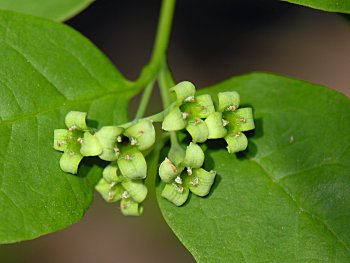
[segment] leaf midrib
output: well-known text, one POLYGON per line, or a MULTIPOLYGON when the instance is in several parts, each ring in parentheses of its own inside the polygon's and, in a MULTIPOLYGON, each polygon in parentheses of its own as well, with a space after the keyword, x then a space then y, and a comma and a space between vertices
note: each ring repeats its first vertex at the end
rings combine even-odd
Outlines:
MULTIPOLYGON (((12 124, 16 122, 34 117, 46 113, 59 109, 64 106, 72 106, 77 104, 93 102, 93 101, 98 100, 105 97, 112 96, 118 94, 131 92, 137 90, 137 87, 130 87, 126 91, 125 89, 119 90, 116 89, 113 91, 101 94, 100 96, 95 96, 87 98, 83 100, 68 100, 66 96, 61 93, 57 86, 48 79, 46 75, 44 75, 42 71, 35 66, 32 60, 20 50, 10 43, 2 39, 0 42, 4 43, 10 48, 14 49, 18 54, 22 56, 28 61, 30 66, 36 71, 43 76, 49 85, 53 87, 55 91, 59 93, 62 97, 67 100, 61 102, 61 103, 56 105, 51 108, 51 107, 32 112, 28 112, 28 113, 15 116, 13 118, 3 119, 0 118, 0 124, 12 124)), ((100 81, 95 77, 92 74, 81 61, 79 58, 72 54, 79 62, 87 73, 90 75, 92 79, 96 81, 102 87, 100 81)), ((4 25, 0 24, 6 31, 11 31, 11 29, 4 25)), ((63 50, 67 51, 66 49, 63 50)))
POLYGON ((43 109, 39 111, 34 112, 30 112, 26 114, 23 114, 17 117, 6 119, 0 121, 0 125, 5 124, 11 124, 22 120, 31 118, 39 115, 57 110, 63 107, 72 106, 79 104, 88 103, 90 103, 96 100, 102 99, 102 98, 115 95, 117 94, 130 93, 136 89, 134 87, 133 89, 125 90, 121 91, 117 90, 113 92, 106 93, 98 97, 94 96, 94 98, 88 98, 84 100, 78 100, 70 101, 72 100, 67 100, 58 105, 53 106, 55 107, 43 109))

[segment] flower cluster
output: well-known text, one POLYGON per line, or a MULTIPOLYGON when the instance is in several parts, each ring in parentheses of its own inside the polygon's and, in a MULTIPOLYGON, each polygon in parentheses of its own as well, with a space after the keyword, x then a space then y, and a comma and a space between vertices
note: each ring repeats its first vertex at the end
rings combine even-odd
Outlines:
POLYGON ((121 210, 124 215, 139 215, 143 212, 142 204, 147 194, 147 189, 142 180, 146 178, 147 170, 147 166, 143 152, 151 148, 155 141, 155 130, 151 121, 141 120, 125 129, 117 126, 106 126, 96 131, 86 126, 86 113, 82 112, 72 111, 66 115, 65 122, 68 129, 58 129, 54 131, 54 149, 64 152, 60 160, 60 166, 62 170, 69 173, 76 174, 80 163, 84 156, 98 156, 100 159, 111 162, 103 171, 103 175, 95 188, 107 202, 115 202, 121 200, 120 204, 121 210))
POLYGON ((254 129, 255 127, 251 108, 239 108, 240 100, 239 94, 235 91, 223 92, 218 93, 218 104, 216 110, 210 95, 206 94, 197 96, 195 86, 191 83, 186 81, 178 84, 170 90, 175 92, 177 99, 171 110, 164 119, 162 128, 167 131, 179 131, 184 129, 190 134, 192 141, 187 147, 183 154, 178 150, 176 155, 169 153, 169 155, 161 164, 159 168, 159 174, 162 181, 166 183, 161 195, 179 207, 184 204, 188 197, 190 191, 194 194, 200 196, 204 196, 209 193, 216 176, 215 171, 207 171, 201 168, 204 162, 204 153, 201 147, 196 143, 203 143, 208 139, 215 139, 224 138, 228 144, 227 148, 229 153, 233 153, 245 150, 248 143, 246 136, 242 132, 254 129))
POLYGON ((115 202, 120 201, 120 207, 123 215, 142 215, 143 208, 142 204, 147 195, 147 189, 144 183, 147 173, 147 165, 144 154, 151 149, 155 142, 155 129, 151 120, 162 121, 162 130, 174 133, 186 130, 192 139, 186 149, 180 143, 173 143, 167 157, 159 166, 159 175, 165 186, 161 195, 179 207, 188 199, 189 191, 198 196, 207 196, 215 180, 216 172, 202 169, 205 159, 203 148, 200 144, 210 139, 217 139, 224 138, 227 143, 228 152, 233 153, 245 150, 248 142, 243 132, 254 129, 254 122, 251 108, 239 108, 240 100, 239 94, 234 91, 222 92, 218 93, 218 102, 215 108, 212 98, 209 94, 197 95, 194 85, 186 80, 176 85, 170 90, 176 94, 176 100, 170 107, 155 115, 118 126, 105 126, 97 130, 88 127, 86 123, 87 112, 71 111, 66 115, 65 122, 67 129, 55 129, 54 134, 54 149, 64 152, 60 160, 60 166, 63 171, 74 174, 78 173, 78 167, 82 159, 86 156, 96 156, 103 160, 110 162, 103 170, 102 177, 95 188, 107 202, 115 202))

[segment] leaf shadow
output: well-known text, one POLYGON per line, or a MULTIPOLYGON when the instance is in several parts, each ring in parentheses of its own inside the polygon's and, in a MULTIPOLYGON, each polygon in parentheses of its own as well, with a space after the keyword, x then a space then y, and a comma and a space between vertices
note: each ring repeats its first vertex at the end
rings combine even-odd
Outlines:
POLYGON ((95 157, 84 157, 80 164, 78 169, 78 173, 75 175, 78 177, 83 178, 87 177, 88 174, 93 167, 94 166, 98 166, 102 168, 105 168, 103 167, 107 166, 108 162, 100 159, 101 158, 95 157))
POLYGON ((253 130, 248 131, 244 132, 248 139, 253 137, 255 138, 259 138, 263 137, 264 133, 263 124, 263 118, 259 117, 261 118, 258 118, 254 119, 255 127, 255 129, 253 130))
MULTIPOLYGON (((211 156, 210 154, 206 154, 205 158, 204 169, 208 171, 213 170, 215 170, 215 164, 214 160, 211 156)), ((221 175, 217 174, 216 174, 214 182, 212 186, 208 195, 203 198, 209 198, 215 190, 219 185, 222 180, 222 179, 221 175)))
POLYGON ((99 122, 96 120, 91 119, 87 119, 86 122, 88 127, 92 127, 90 128, 97 129, 99 126, 99 122))

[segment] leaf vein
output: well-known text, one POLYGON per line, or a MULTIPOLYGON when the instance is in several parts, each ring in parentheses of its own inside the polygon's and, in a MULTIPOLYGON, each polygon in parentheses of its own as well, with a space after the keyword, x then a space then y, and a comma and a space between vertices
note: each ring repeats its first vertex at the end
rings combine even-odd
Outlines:
POLYGON ((284 181, 285 179, 308 172, 309 172, 318 168, 320 168, 326 166, 337 166, 341 167, 348 168, 347 166, 341 163, 333 162, 329 163, 330 162, 326 163, 322 163, 318 165, 306 168, 307 169, 298 170, 300 171, 290 173, 285 175, 276 181, 279 182, 284 181))
POLYGON ((57 94, 65 99, 67 99, 67 98, 62 92, 58 90, 55 84, 50 80, 48 76, 43 73, 44 72, 40 70, 37 64, 37 63, 33 62, 35 61, 27 55, 12 44, 8 43, 4 41, 0 41, 3 43, 13 50, 18 54, 24 58, 39 75, 43 77, 43 78, 49 85, 57 94))
POLYGON ((310 218, 319 222, 331 233, 340 244, 344 246, 347 251, 350 252, 350 248, 345 242, 345 241, 340 238, 330 227, 323 219, 318 216, 313 214, 309 211, 302 207, 302 206, 288 190, 282 185, 277 181, 274 178, 258 160, 254 159, 249 159, 250 161, 254 163, 264 171, 268 178, 286 194, 292 201, 297 208, 301 211, 305 212, 310 218))
POLYGON ((27 119, 43 114, 50 112, 55 111, 65 106, 65 107, 69 107, 74 106, 78 104, 82 104, 87 103, 91 104, 93 102, 106 97, 112 96, 123 93, 129 93, 134 94, 130 92, 136 89, 128 89, 130 90, 115 91, 107 93, 105 93, 99 96, 96 96, 80 100, 74 100, 72 101, 68 100, 52 107, 33 112, 29 112, 29 113, 14 117, 9 119, 5 119, 0 122, 0 126, 2 124, 10 123, 11 124, 22 120, 27 119))
POLYGON ((92 79, 102 88, 104 88, 104 87, 98 78, 94 75, 93 74, 88 68, 85 63, 83 63, 81 59, 69 50, 62 46, 57 45, 50 37, 47 37, 47 38, 50 42, 51 43, 55 46, 67 52, 68 53, 77 60, 82 67, 85 71, 91 78, 92 79))

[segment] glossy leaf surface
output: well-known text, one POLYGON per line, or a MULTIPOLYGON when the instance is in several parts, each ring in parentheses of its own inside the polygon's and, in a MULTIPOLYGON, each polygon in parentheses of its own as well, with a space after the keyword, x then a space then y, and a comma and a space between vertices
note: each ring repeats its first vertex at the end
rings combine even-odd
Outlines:
POLYGON ((92 0, 0 0, 0 9, 5 10, 10 10, 22 13, 45 18, 52 20, 59 21, 63 21, 67 19, 72 17, 84 9, 94 1, 92 0))
POLYGON ((67 112, 72 110, 87 111, 91 126, 99 127, 103 125, 117 124, 127 120, 127 102, 135 92, 108 60, 85 38, 67 26, 53 22, 5 11, 0 11, 0 92, 1 96, 0 123, 0 243, 9 243, 29 239, 64 228, 80 219, 92 201, 94 185, 101 175, 101 170, 97 164, 89 159, 81 167, 77 176, 62 172, 59 167, 59 160, 61 153, 53 150, 53 130, 59 128, 64 128, 64 118, 67 112))
POLYGON ((349 14, 350 12, 350 0, 281 0, 288 2, 305 6, 330 12, 334 12, 345 13, 349 14))
POLYGON ((253 107, 255 116, 256 132, 248 134, 249 142, 248 148, 243 154, 231 155, 224 149, 225 144, 219 141, 211 143, 206 154, 205 168, 217 170, 217 177, 212 190, 207 198, 200 198, 192 195, 185 205, 179 208, 160 197, 162 185, 158 186, 158 200, 165 219, 178 237, 199 262, 350 262, 350 100, 341 94, 323 87, 270 74, 257 73, 234 78, 204 90, 215 97, 217 92, 235 90, 240 93, 242 105, 253 107))

